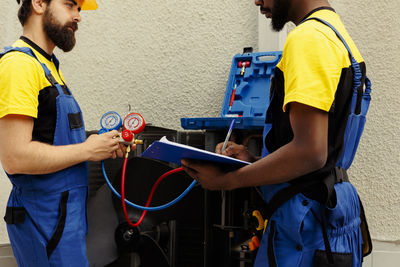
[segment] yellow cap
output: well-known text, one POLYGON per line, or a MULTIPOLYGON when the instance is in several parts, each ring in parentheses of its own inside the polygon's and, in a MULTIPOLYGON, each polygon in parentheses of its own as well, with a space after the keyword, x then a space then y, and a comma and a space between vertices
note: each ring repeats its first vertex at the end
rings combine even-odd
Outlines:
POLYGON ((98 7, 96 0, 83 0, 83 2, 81 6, 81 10, 96 10, 98 7))

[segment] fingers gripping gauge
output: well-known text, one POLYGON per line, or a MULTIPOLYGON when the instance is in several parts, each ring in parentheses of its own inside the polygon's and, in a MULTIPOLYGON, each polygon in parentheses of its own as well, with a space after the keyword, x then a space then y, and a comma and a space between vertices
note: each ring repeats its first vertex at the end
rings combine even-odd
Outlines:
POLYGON ((145 127, 145 123, 144 119, 140 114, 136 113, 129 113, 125 118, 123 122, 124 129, 125 129, 129 130, 135 134, 137 134, 141 132, 145 127))
POLYGON ((122 120, 120 116, 117 112, 113 111, 109 111, 102 116, 100 120, 100 124, 103 131, 103 129, 106 131, 118 130, 121 128, 122 124, 122 120))

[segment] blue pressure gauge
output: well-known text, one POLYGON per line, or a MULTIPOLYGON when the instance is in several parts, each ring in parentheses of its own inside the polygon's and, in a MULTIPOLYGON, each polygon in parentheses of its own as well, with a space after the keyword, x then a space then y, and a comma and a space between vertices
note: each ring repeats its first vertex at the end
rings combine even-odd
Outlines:
POLYGON ((102 116, 100 120, 100 124, 103 130, 104 129, 108 131, 117 130, 118 130, 121 128, 122 124, 122 120, 120 116, 117 112, 113 111, 109 111, 102 116))

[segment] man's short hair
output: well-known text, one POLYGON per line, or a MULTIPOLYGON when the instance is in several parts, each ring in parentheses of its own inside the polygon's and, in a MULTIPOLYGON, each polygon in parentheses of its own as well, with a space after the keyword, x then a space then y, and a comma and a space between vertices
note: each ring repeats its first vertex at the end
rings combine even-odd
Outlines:
MULTIPOLYGON (((24 26, 27 20, 31 14, 31 1, 33 0, 16 0, 19 5, 22 2, 21 8, 20 6, 18 13, 18 18, 22 26, 24 26)), ((44 2, 48 3, 52 0, 43 0, 44 2)))

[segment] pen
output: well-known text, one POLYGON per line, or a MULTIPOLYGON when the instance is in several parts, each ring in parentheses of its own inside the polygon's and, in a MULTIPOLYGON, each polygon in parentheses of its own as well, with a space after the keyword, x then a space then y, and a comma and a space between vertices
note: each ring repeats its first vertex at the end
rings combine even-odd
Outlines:
POLYGON ((226 148, 228 140, 229 141, 232 131, 235 121, 235 119, 233 119, 230 125, 227 135, 223 144, 223 146, 221 150, 221 154, 226 148))

